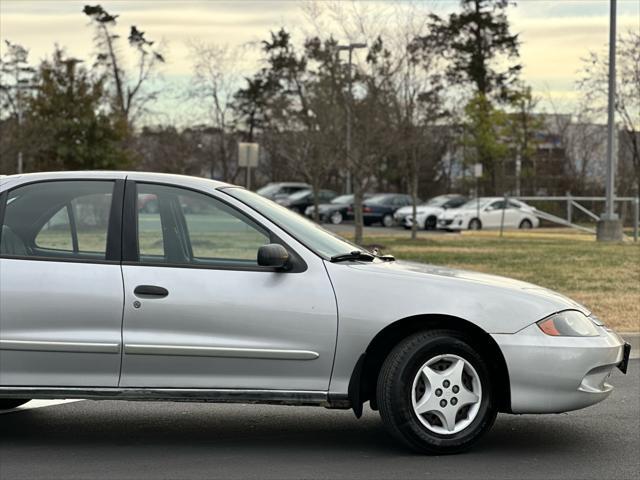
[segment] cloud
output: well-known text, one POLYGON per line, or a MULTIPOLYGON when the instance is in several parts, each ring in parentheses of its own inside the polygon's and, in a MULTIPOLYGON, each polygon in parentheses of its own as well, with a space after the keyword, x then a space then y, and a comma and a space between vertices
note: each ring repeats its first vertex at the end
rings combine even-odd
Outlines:
MULTIPOLYGON (((164 69, 167 76, 189 76, 191 69, 187 40, 195 39, 201 42, 237 45, 264 39, 270 30, 285 26, 292 30, 300 28, 303 23, 300 1, 249 1, 130 1, 126 2, 102 0, 101 4, 110 12, 119 14, 119 32, 122 36, 121 49, 126 56, 128 50, 125 39, 130 25, 135 25, 146 32, 148 38, 165 42, 167 51, 167 63, 164 69)), ((591 50, 602 51, 608 42, 608 1, 521 1, 516 8, 508 9, 513 31, 520 32, 522 61, 525 67, 524 78, 538 88, 548 85, 556 95, 573 95, 573 86, 581 60, 591 50)), ((83 5, 88 1, 28 1, 0 0, 0 37, 30 47, 32 61, 37 61, 51 54, 54 43, 67 48, 69 54, 89 60, 95 52, 92 41, 93 31, 82 12, 83 5)), ((640 2, 619 0, 618 30, 639 29, 640 2)), ((256 50, 249 50, 241 61, 242 68, 248 72, 257 67, 260 53, 256 50)), ((424 5, 435 7, 441 15, 457 9, 458 2, 433 2, 424 5)), ((365 5, 368 9, 384 9, 396 4, 378 2, 365 5)))

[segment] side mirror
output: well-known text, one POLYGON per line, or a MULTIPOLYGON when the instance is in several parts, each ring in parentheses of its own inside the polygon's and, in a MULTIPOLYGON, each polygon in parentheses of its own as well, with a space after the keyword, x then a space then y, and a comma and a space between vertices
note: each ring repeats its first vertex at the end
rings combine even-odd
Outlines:
POLYGON ((277 268, 283 268, 287 266, 289 262, 289 254, 283 246, 279 244, 268 244, 260 247, 257 256, 257 261, 259 266, 277 268))

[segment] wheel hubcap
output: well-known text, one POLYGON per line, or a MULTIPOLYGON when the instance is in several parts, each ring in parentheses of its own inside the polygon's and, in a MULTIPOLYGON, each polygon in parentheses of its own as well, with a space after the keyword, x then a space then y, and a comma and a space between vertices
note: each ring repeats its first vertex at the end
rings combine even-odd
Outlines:
POLYGON ((418 371, 413 382, 411 394, 413 409, 421 423, 432 432, 444 435, 450 435, 460 432, 471 424, 477 415, 480 407, 482 396, 482 389, 480 380, 476 371, 470 363, 461 357, 451 354, 437 355, 425 363, 418 371))

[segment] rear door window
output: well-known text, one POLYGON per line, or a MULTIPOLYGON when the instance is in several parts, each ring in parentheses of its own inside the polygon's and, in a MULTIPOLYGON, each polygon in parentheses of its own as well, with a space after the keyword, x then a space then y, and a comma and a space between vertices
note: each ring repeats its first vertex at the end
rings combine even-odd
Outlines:
POLYGON ((105 260, 107 248, 107 239, 114 185, 114 181, 54 181, 31 184, 9 191, 0 240, 0 253, 4 256, 17 256, 34 258, 49 257, 72 259, 105 260))

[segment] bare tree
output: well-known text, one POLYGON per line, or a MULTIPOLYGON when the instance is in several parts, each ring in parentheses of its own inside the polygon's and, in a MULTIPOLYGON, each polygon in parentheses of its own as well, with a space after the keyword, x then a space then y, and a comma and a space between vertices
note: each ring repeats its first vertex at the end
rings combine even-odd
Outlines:
POLYGON ((135 67, 131 70, 126 69, 118 47, 119 35, 114 31, 117 24, 118 15, 111 15, 99 5, 92 6, 86 5, 82 12, 89 17, 95 29, 94 39, 97 51, 96 65, 104 68, 113 84, 114 92, 112 103, 112 108, 121 118, 127 129, 132 128, 136 120, 147 111, 149 103, 157 98, 159 91, 145 89, 156 72, 158 64, 165 62, 164 55, 154 46, 155 42, 145 38, 145 32, 140 31, 136 26, 131 26, 128 38, 128 43, 135 51, 136 56, 135 67))
MULTIPOLYGON (((618 39, 617 58, 617 72, 615 108, 621 125, 623 138, 620 145, 629 150, 631 161, 633 165, 636 188, 640 187, 640 35, 637 31, 629 30, 626 34, 620 35, 618 39)), ((584 103, 594 115, 603 115, 606 110, 608 86, 608 59, 606 55, 595 52, 590 52, 589 56, 583 60, 582 77, 577 84, 584 97, 584 103)))
POLYGON ((218 134, 218 140, 212 144, 210 172, 213 179, 217 159, 219 161, 224 181, 233 181, 238 173, 234 163, 235 157, 235 144, 234 129, 235 119, 233 113, 234 95, 241 78, 238 68, 238 61, 242 56, 244 48, 233 48, 228 45, 215 45, 191 41, 189 46, 193 60, 193 74, 188 94, 189 98, 196 100, 205 106, 210 120, 210 124, 218 134))

